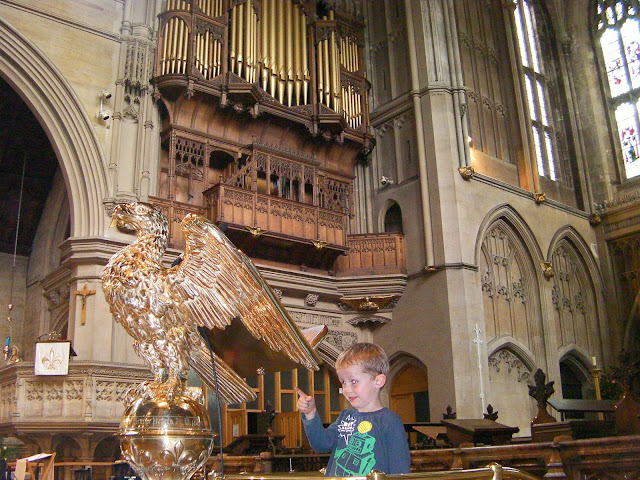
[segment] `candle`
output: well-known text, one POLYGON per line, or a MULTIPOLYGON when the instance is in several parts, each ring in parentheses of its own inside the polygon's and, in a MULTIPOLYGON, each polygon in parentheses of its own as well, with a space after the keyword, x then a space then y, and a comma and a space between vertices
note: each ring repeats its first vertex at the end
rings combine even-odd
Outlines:
POLYGON ((10 337, 7 337, 6 340, 5 345, 8 347, 10 344, 10 337))
POLYGON ((592 356, 592 364, 595 368, 597 365, 597 360, 595 356, 592 356))

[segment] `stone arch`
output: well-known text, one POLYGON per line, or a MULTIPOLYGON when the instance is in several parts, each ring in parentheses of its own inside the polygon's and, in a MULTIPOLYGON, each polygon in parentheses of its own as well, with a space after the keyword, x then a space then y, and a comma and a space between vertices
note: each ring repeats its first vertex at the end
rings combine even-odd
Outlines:
POLYGON ((501 350, 506 349, 512 352, 523 364, 527 370, 531 371, 535 370, 536 366, 534 357, 531 351, 523 344, 513 337, 505 336, 488 343, 488 350, 491 351, 489 358, 501 350))
POLYGON ((510 204, 504 203, 493 207, 486 215, 479 228, 479 233, 476 242, 475 259, 475 263, 478 264, 480 249, 480 244, 490 225, 500 218, 508 223, 517 231, 525 245, 527 250, 532 256, 533 261, 543 261, 542 252, 536 239, 532 231, 519 213, 510 204))
POLYGON ((404 220, 402 216, 403 212, 402 208, 398 202, 392 199, 388 199, 383 207, 380 211, 379 221, 380 225, 380 232, 391 232, 404 233, 404 220), (399 228, 395 229, 388 230, 389 215, 392 211, 400 218, 394 219, 393 223, 399 228))
MULTIPOLYGON (((592 377, 589 369, 591 365, 591 361, 585 352, 578 345, 572 345, 565 349, 565 353, 560 356, 559 364, 560 376, 560 388, 556 388, 557 392, 562 398, 575 399, 579 399, 588 398, 588 391, 592 389, 591 381, 592 377)), ((584 418, 583 414, 574 415, 570 411, 564 418, 584 418)))
POLYGON ((510 426, 516 426, 521 429, 516 436, 530 436, 530 421, 535 414, 534 404, 528 394, 528 387, 532 372, 533 358, 522 357, 516 353, 523 353, 523 349, 511 341, 503 344, 490 355, 488 360, 489 370, 489 385, 487 401, 499 415, 499 421, 510 426))
MULTIPOLYGON (((418 358, 405 352, 398 352, 390 358, 390 370, 385 388, 389 397, 390 408, 401 416, 405 422, 430 421, 430 413, 428 369, 418 358)), ((412 444, 417 442, 417 435, 410 435, 412 444)))
POLYGON ((585 351, 576 345, 570 345, 559 358, 560 363, 567 362, 571 364, 579 373, 582 380, 586 381, 591 379, 590 369, 592 362, 585 351))
POLYGON ((88 453, 73 436, 64 434, 57 434, 52 440, 52 448, 56 453, 56 461, 73 461, 88 457, 88 453))
POLYGON ((509 337, 515 339, 516 343, 524 345, 524 350, 533 353, 533 363, 546 369, 542 305, 541 300, 541 270, 536 267, 542 259, 541 250, 531 230, 518 213, 508 204, 498 206, 488 213, 481 225, 476 242, 476 263, 479 267, 480 282, 482 289, 485 337, 488 344, 509 337))
POLYGON ((44 129, 57 156, 65 181, 71 207, 71 236, 99 236, 103 234, 106 218, 103 202, 108 195, 107 173, 104 156, 90 120, 75 93, 63 76, 38 48, 5 21, 0 18, 0 71, 3 77, 28 105, 44 129))
POLYGON ((555 273, 553 278, 552 297, 554 316, 554 326, 559 348, 565 350, 576 344, 583 352, 588 366, 590 356, 603 358, 605 342, 607 338, 606 326, 602 320, 605 318, 604 303, 600 293, 603 288, 603 282, 595 258, 584 240, 573 227, 567 225, 558 230, 550 242, 547 257, 552 262, 555 273))
POLYGON ((92 453, 92 457, 96 461, 115 461, 121 458, 120 444, 118 438, 112 434, 102 439, 96 443, 92 453))

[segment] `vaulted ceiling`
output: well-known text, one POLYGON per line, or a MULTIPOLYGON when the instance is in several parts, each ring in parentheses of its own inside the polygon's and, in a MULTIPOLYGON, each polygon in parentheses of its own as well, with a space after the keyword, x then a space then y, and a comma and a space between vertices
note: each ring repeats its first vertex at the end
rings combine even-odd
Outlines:
POLYGON ((17 242, 17 255, 30 255, 32 245, 45 203, 52 186, 54 175, 58 167, 58 161, 46 134, 29 108, 11 86, 0 77, 0 252, 13 254, 16 246, 16 232, 18 225, 18 217, 20 217, 17 242), (23 197, 20 202, 21 184, 23 197))

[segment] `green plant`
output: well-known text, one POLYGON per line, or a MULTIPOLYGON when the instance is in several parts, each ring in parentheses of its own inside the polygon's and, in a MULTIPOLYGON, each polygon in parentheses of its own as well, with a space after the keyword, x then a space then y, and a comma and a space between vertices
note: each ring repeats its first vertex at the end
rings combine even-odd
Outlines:
POLYGON ((600 388, 601 398, 605 400, 618 400, 622 398, 623 393, 624 389, 622 385, 614 378, 609 370, 603 369, 600 375, 600 388))
POLYGON ((611 367, 610 372, 613 379, 622 387, 624 391, 629 393, 636 397, 640 397, 640 352, 635 351, 633 352, 622 350, 618 358, 618 365, 611 367))

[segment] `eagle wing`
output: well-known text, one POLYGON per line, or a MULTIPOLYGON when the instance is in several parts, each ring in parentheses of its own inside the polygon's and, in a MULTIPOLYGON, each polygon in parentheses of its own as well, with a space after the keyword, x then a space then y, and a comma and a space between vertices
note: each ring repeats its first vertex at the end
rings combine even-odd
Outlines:
POLYGON ((245 364, 255 365, 250 360, 260 345, 267 345, 261 355, 269 358, 262 360, 267 363, 272 360, 277 364, 277 357, 285 356, 292 361, 317 371, 320 360, 277 298, 248 257, 234 246, 217 226, 200 216, 189 213, 181 223, 186 245, 183 261, 168 272, 168 278, 175 307, 183 318, 191 318, 200 326, 209 330, 214 349, 232 369, 244 376, 252 376, 257 371, 241 367, 245 364), (251 335, 242 336, 245 331, 251 335))

